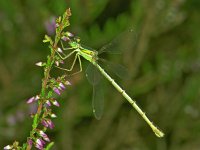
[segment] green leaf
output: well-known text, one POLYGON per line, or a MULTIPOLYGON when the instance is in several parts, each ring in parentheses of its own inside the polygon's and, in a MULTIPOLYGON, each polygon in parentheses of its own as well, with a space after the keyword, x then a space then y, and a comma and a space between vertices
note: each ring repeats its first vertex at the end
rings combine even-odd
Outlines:
POLYGON ((53 94, 53 93, 54 92, 50 91, 49 90, 47 98, 51 98, 53 94))
POLYGON ((34 130, 37 126, 38 122, 38 114, 35 114, 32 127, 33 127, 34 130))
POLYGON ((60 15, 56 20, 56 23, 60 24, 60 23, 62 19, 60 15))
POLYGON ((26 150, 27 145, 28 144, 24 143, 21 150, 26 150))
POLYGON ((45 43, 50 42, 51 46, 53 43, 53 42, 51 38, 52 37, 50 37, 47 35, 45 35, 43 42, 45 43))
POLYGON ((51 144, 50 142, 44 150, 49 150, 54 144, 54 142, 51 142, 51 144))

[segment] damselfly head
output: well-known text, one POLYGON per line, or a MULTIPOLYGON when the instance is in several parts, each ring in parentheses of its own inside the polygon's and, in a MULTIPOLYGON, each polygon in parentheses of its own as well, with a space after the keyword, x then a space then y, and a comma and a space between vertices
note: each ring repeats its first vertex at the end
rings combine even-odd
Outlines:
POLYGON ((74 48, 75 49, 79 48, 80 46, 80 44, 78 42, 74 41, 70 41, 69 43, 70 47, 74 48))

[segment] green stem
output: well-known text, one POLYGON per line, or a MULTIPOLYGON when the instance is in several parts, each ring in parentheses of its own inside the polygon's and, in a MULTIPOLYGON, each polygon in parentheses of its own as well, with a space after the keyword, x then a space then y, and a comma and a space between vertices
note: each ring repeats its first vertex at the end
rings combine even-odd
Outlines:
MULTIPOLYGON (((50 77, 50 72, 53 64, 55 60, 55 55, 57 47, 57 45, 60 39, 60 34, 61 36, 62 28, 58 34, 56 34, 56 35, 54 44, 50 47, 51 49, 51 53, 50 57, 47 58, 47 62, 45 67, 44 70, 44 78, 42 80, 42 86, 40 96, 40 100, 38 102, 38 108, 33 120, 35 121, 35 125, 33 126, 31 131, 30 133, 30 137, 33 138, 34 138, 34 134, 37 127, 40 121, 41 117, 40 117, 41 115, 44 101, 46 98, 46 96, 47 84, 50 77)), ((34 125, 34 122, 33 123, 34 125)))

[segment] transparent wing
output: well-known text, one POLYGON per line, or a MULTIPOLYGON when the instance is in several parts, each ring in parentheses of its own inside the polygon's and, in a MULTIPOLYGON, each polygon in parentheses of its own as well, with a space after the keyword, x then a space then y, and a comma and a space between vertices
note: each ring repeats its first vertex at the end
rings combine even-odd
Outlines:
POLYGON ((101 80, 101 76, 99 72, 96 67, 91 64, 90 64, 87 69, 86 72, 86 76, 89 82, 89 83, 93 85, 93 89, 92 106, 93 112, 96 119, 100 120, 103 114, 104 104, 104 95, 102 85, 100 81, 101 80))
POLYGON ((104 108, 104 93, 103 91, 102 84, 100 83, 93 86, 93 92, 92 107, 94 115, 97 120, 100 120, 103 114, 104 108))
POLYGON ((91 64, 89 64, 86 70, 86 76, 90 84, 94 85, 93 86, 99 83, 101 79, 101 76, 99 72, 95 66, 91 64))
POLYGON ((92 48, 85 45, 81 43, 81 46, 86 49, 93 51, 94 51, 96 50, 92 48))
POLYGON ((122 79, 130 79, 130 74, 128 72, 127 67, 126 69, 123 65, 110 62, 104 59, 100 58, 99 61, 106 69, 107 70, 109 71, 107 72, 111 72, 113 73, 118 77, 122 79))
POLYGON ((129 29, 127 30, 122 33, 116 38, 112 41, 106 45, 104 46, 100 49, 98 51, 99 54, 106 52, 110 53, 119 54, 122 52, 120 51, 126 51, 128 50, 135 45, 136 41, 137 38, 136 33, 133 29, 129 29))

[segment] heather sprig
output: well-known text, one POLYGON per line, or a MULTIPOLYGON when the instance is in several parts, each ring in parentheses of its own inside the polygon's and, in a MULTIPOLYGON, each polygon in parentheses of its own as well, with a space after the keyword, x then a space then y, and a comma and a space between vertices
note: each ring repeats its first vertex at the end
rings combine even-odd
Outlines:
POLYGON ((15 141, 12 145, 8 145, 4 147, 4 150, 9 150, 13 149, 20 150, 29 150, 33 148, 36 148, 41 150, 46 149, 50 149, 54 144, 46 133, 48 129, 53 129, 55 125, 52 120, 52 118, 57 118, 56 114, 52 111, 51 107, 55 106, 59 107, 60 105, 56 97, 62 94, 62 93, 70 83, 66 78, 66 75, 62 75, 55 78, 50 76, 50 73, 53 67, 54 66, 58 66, 64 63, 60 58, 59 60, 58 52, 62 52, 58 45, 61 40, 66 41, 74 35, 69 32, 63 30, 70 25, 69 20, 71 13, 70 9, 67 9, 63 15, 58 17, 55 21, 54 27, 55 31, 55 37, 53 40, 49 35, 45 35, 43 42, 49 44, 50 53, 47 57, 46 62, 39 62, 35 64, 38 66, 43 67, 44 71, 44 76, 42 80, 42 84, 41 91, 38 95, 33 96, 27 100, 27 104, 38 103, 37 111, 30 116, 33 118, 32 128, 29 137, 27 137, 27 141, 21 146, 20 146, 19 142, 15 141))

